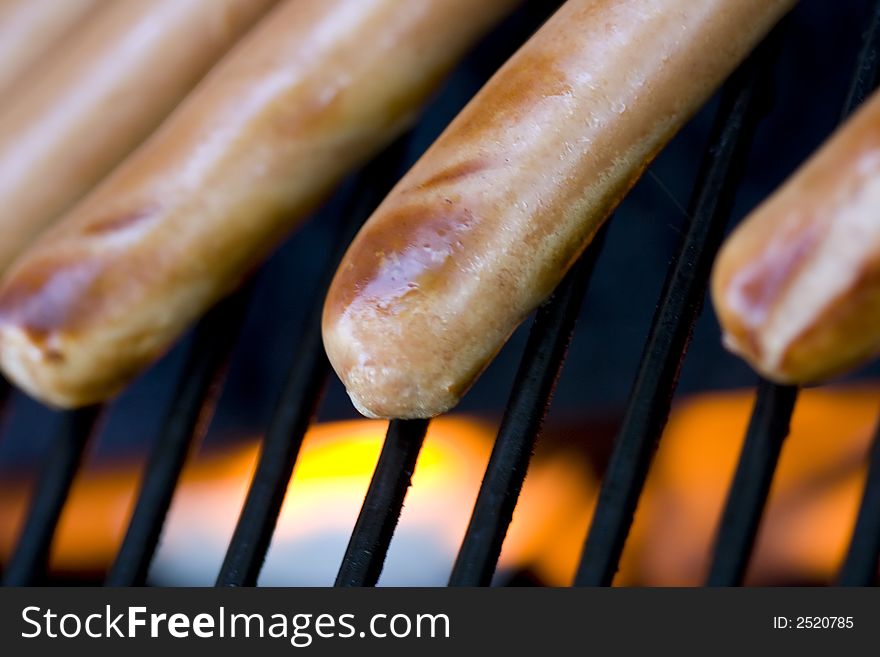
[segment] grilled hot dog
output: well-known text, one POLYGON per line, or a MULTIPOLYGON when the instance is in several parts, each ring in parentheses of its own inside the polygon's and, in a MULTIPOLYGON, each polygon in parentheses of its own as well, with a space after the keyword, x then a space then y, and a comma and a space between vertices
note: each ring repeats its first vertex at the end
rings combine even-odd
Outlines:
MULTIPOLYGON (((47 56, 15 91, 0 116, 0 205, 2 209, 0 251, 0 273, 35 236, 106 175, 120 161, 154 129, 232 43, 277 0, 111 0, 102 7, 58 49, 47 56)), ((68 1, 59 0, 49 10, 68 1)))
POLYGON ((101 4, 106 4, 106 0, 3 0, 0 3, 0 94, 8 93, 13 84, 24 76, 26 72, 84 19, 90 11, 101 4))
POLYGON ((728 348, 742 356, 764 376, 781 383, 811 383, 838 374, 880 352, 880 124, 880 94, 875 94, 798 172, 739 226, 722 248, 713 272, 712 295, 728 348))
POLYGON ((358 409, 367 416, 409 418, 434 416, 453 407, 523 319, 548 296, 649 161, 789 8, 795 0, 571 0, 498 72, 390 194, 356 238, 338 270, 324 307, 324 340, 328 355, 358 409))
POLYGON ((511 0, 461 0, 287 0, 246 37, 153 136, 105 182, 50 231, 13 268, 0 289, 0 363, 7 375, 37 398, 59 406, 83 405, 109 397, 168 347, 191 322, 233 287, 293 229, 346 173, 392 141, 412 120, 443 74, 481 34, 518 3, 511 0))

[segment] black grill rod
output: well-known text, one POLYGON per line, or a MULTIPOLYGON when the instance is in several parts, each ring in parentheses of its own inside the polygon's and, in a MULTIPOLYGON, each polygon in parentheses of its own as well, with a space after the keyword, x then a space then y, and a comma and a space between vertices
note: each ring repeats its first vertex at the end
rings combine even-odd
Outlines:
POLYGON ((1 440, 8 425, 12 406, 11 399, 13 387, 6 377, 0 374, 0 438, 1 440))
POLYGON ((859 54, 855 71, 844 105, 841 116, 841 121, 845 120, 877 87, 880 75, 880 1, 874 5, 867 29, 862 36, 862 47, 859 54))
POLYGON ((606 231, 603 227, 586 251, 556 289, 552 297, 539 308, 532 326, 467 530, 449 580, 449 586, 485 586, 490 585, 502 547, 555 386, 564 360, 591 275, 600 252, 606 231))
MULTIPOLYGON (((854 530, 844 563, 838 576, 838 584, 845 586, 875 584, 880 556, 880 423, 871 450, 868 474, 854 530)), ((858 68, 843 113, 844 119, 876 88, 880 69, 880 1, 875 5, 869 26, 863 36, 863 46, 860 54, 858 68)))
POLYGON ((252 286, 249 284, 221 302, 201 320, 195 330, 186 363, 179 378, 174 395, 157 440, 147 463, 134 510, 123 542, 105 583, 109 586, 139 586, 144 584, 183 466, 192 448, 206 433, 221 391, 229 358, 244 321, 252 286))
POLYGON ((3 586, 25 586, 39 584, 46 571, 51 543, 77 471, 83 459, 89 439, 93 433, 101 407, 92 406, 77 410, 65 412, 61 420, 61 425, 54 439, 43 470, 37 484, 20 537, 3 578, 3 586))
POLYGON ((777 385, 761 379, 758 387, 755 405, 716 539, 712 562, 707 581, 707 586, 736 586, 742 583, 752 550, 783 442, 789 431, 790 420, 798 393, 797 387, 777 385))
POLYGON ((0 374, 0 407, 4 416, 7 409, 7 403, 11 396, 12 386, 6 377, 0 374))
POLYGON ((624 416, 601 487, 600 493, 575 580, 577 586, 607 586, 612 583, 655 450, 667 421, 681 366, 703 303, 711 267, 731 215, 736 191, 757 124, 768 105, 767 74, 776 55, 775 38, 771 38, 736 71, 722 91, 720 105, 690 202, 686 232, 679 252, 669 270, 624 416))
POLYGON ((390 422, 385 441, 367 493, 336 579, 335 586, 345 587, 374 586, 378 581, 392 537, 398 521, 428 426, 429 420, 395 420, 390 422))
POLYGON ((878 423, 871 450, 867 478, 855 526, 846 557, 838 577, 838 584, 842 586, 870 586, 876 583, 880 550, 880 423, 878 423))
MULTIPOLYGON (((717 535, 715 548, 707 582, 711 586, 734 586, 742 583, 755 540, 781 446, 787 432, 797 393, 795 388, 762 382, 759 388, 757 401, 739 463, 717 535)), ((863 36, 864 40, 848 94, 842 110, 842 120, 849 116, 877 84, 880 61, 878 50, 880 46, 880 2, 874 8, 869 27, 863 36)))
POLYGON ((328 260, 320 281, 315 286, 315 294, 305 315, 307 323, 290 367, 288 377, 262 444, 258 464, 217 580, 217 586, 255 586, 266 555, 303 439, 323 395, 330 369, 323 346, 321 331, 321 315, 325 296, 338 264, 347 247, 361 226, 396 182, 403 167, 409 138, 405 136, 399 139, 368 165, 359 176, 341 217, 336 251, 328 260))

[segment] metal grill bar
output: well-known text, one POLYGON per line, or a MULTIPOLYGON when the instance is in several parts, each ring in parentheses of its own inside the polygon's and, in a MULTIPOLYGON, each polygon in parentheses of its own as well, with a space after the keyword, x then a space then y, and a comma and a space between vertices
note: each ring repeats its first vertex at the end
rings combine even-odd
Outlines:
POLYGON ((613 580, 655 450, 667 420, 680 371, 706 291, 710 269, 732 211, 735 194, 759 117, 765 107, 763 90, 766 74, 777 52, 772 42, 767 42, 734 74, 724 87, 716 120, 703 160, 690 204, 688 225, 681 249, 669 271, 642 358, 622 424, 600 490, 600 494, 575 580, 577 586, 609 586, 613 580))
POLYGON ((362 224, 394 184, 404 161, 408 138, 404 137, 397 141, 365 168, 342 215, 343 223, 339 230, 338 246, 334 255, 329 258, 307 313, 307 323, 285 385, 264 440, 256 470, 217 581, 217 586, 254 586, 268 550, 282 504, 305 433, 321 400, 330 369, 323 347, 321 332, 321 314, 324 298, 342 255, 362 224))
POLYGON ((539 309, 534 320, 468 527, 449 580, 449 586, 486 586, 491 582, 507 531, 527 472, 528 466, 564 360, 591 275, 600 252, 606 231, 603 227, 588 249, 570 271, 549 300, 539 309))
POLYGON ((837 582, 843 586, 870 586, 876 583, 878 564, 880 557, 880 422, 877 429, 872 446, 866 483, 849 549, 837 582))
MULTIPOLYGON (((726 85, 709 150, 705 155, 690 206, 691 217, 681 250, 669 271, 605 480, 575 584, 611 584, 656 445, 666 422, 679 371, 703 299, 711 263, 727 221, 743 159, 760 107, 760 69, 769 69, 770 54, 754 55, 726 85)), ((263 443, 257 469, 217 582, 221 585, 255 585, 306 430, 319 403, 329 370, 321 343, 320 320, 323 297, 345 245, 396 180, 403 149, 400 142, 361 173, 340 233, 338 254, 330 260, 311 307, 297 355, 263 443)), ((489 584, 567 346, 597 248, 595 244, 558 289, 552 301, 540 309, 529 338, 469 526, 449 584, 489 584)), ((125 540, 107 581, 111 584, 143 583, 186 455, 210 419, 225 360, 235 338, 246 292, 215 309, 201 324, 161 436, 154 447, 125 540), (229 312, 226 323, 216 318, 229 312)), ((720 528, 708 584, 739 584, 745 571, 797 395, 797 389, 761 382, 749 427, 720 528)), ((378 580, 428 426, 428 421, 391 422, 378 463, 336 581, 337 586, 374 585, 378 580)), ((66 414, 36 488, 25 523, 3 581, 9 586, 38 582, 46 569, 52 538, 101 409, 94 407, 66 414)), ((859 516, 839 581, 845 584, 864 584, 874 580, 880 547, 880 429, 879 425, 859 516)), ((880 1, 875 6, 843 113, 846 117, 876 85, 880 68, 880 1)), ((0 379, 0 404, 10 388, 0 379)))
POLYGON ((5 586, 26 586, 38 583, 45 574, 51 544, 61 513, 99 415, 100 407, 94 406, 65 413, 62 419, 62 425, 53 441, 45 467, 40 477, 18 542, 2 581, 5 586))
POLYGON ((707 581, 708 586, 734 586, 741 584, 747 566, 784 439, 788 435, 790 420, 799 389, 792 386, 780 386, 761 380, 758 387, 756 402, 717 537, 713 561, 707 581))
POLYGON ((7 404, 10 398, 13 387, 6 378, 0 374, 0 412, 5 413, 8 407, 7 404))
POLYGON ((374 586, 378 581, 393 534, 399 518, 428 426, 429 420, 395 420, 390 422, 385 441, 366 496, 335 582, 337 587, 374 586))
POLYGON ((251 290, 248 285, 217 305, 197 326, 188 359, 179 379, 169 411, 148 462, 133 513, 124 540, 106 581, 107 586, 132 586, 144 584, 182 469, 193 444, 200 440, 207 431, 222 385, 229 357, 244 320, 251 290))
POLYGON ((255 586, 256 582, 272 537, 285 494, 302 441, 323 394, 330 366, 321 348, 321 336, 314 312, 309 314, 309 324, 298 348, 295 367, 291 371, 263 443, 255 473, 217 580, 217 586, 255 586))
MULTIPOLYGON (((862 585, 872 585, 876 582, 878 563, 880 556, 880 474, 880 422, 871 451, 868 474, 856 523, 847 555, 839 575, 838 583, 845 586, 862 585)), ((877 87, 880 74, 880 1, 874 7, 869 26, 863 36, 863 43, 856 72, 842 114, 843 119, 850 115, 861 102, 877 87)))
POLYGON ((862 36, 862 47, 859 54, 857 64, 847 97, 842 112, 841 121, 847 118, 877 87, 880 74, 880 1, 874 7, 866 30, 862 36))
MULTIPOLYGON (((749 430, 718 533, 715 551, 707 582, 711 586, 731 586, 741 584, 750 557, 783 440, 786 436, 797 393, 796 389, 762 382, 758 389, 758 395, 749 430)), ((842 120, 849 116, 876 86, 880 72, 880 1, 874 7, 868 27, 863 36, 863 43, 848 94, 842 110, 842 120)), ((855 542, 861 538, 856 535, 852 548, 861 549, 855 542)), ((872 490, 866 489, 866 495, 873 495, 872 490)))

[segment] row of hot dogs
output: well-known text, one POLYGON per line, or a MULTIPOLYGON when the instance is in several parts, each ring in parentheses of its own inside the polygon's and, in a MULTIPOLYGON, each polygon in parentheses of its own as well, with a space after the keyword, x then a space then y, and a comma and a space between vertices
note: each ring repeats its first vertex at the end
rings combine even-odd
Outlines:
MULTIPOLYGON (((6 375, 31 394, 58 407, 88 404, 110 397, 163 352, 204 311, 233 288, 325 197, 338 181, 399 135, 413 120, 446 71, 491 26, 517 4, 517 0, 482 0, 478 12, 471 0, 100 0, 95 11, 22 86, 6 92, 10 100, 0 115, 0 195, 4 202, 4 242, 23 252, 7 270, 0 291, 0 358, 6 375), (30 231, 48 226, 34 243, 30 231)), ((56 0, 42 2, 50 12, 56 0)))
MULTIPOLYGON (((0 111, 0 196, 5 202, 0 299, 0 366, 23 390, 52 405, 72 407, 101 401, 117 393, 215 302, 241 282, 350 171, 358 167, 407 128, 448 69, 485 32, 518 4, 518 0, 243 0, 78 0, 82 8, 57 47, 11 75, 0 111)), ((797 0, 569 0, 496 74, 385 199, 349 248, 330 289, 322 318, 327 355, 359 410, 370 417, 432 417, 454 406, 524 318, 549 295, 653 157, 797 0)), ((770 378, 811 383, 863 361, 880 348, 880 221, 871 211, 880 200, 880 97, 869 102, 801 171, 737 230, 724 248, 714 271, 713 295, 728 345, 770 378)), ((34 21, 32 42, 54 41, 60 28, 34 21)), ((50 0, 7 0, 8 5, 50 5, 50 0)))

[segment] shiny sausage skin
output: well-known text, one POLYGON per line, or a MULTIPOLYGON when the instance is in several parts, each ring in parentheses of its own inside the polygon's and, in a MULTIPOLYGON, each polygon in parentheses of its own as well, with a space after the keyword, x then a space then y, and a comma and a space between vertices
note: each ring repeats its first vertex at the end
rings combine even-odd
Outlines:
POLYGON ((848 370, 880 352, 880 94, 875 94, 843 127, 776 192, 738 227, 722 248, 713 270, 712 297, 722 326, 726 347, 745 358, 763 376, 780 383, 814 383, 848 370))
MULTIPOLYGON (((276 0, 108 0, 60 47, 41 60, 26 82, 15 86, 0 116, 0 231, 0 274, 34 238, 95 185, 153 131, 214 63, 276 0)), ((65 4, 67 0, 58 0, 52 4, 65 4)))
MULTIPOLYGON (((17 82, 26 80, 28 73, 39 60, 58 46, 59 42, 88 17, 91 11, 113 0, 0 0, 0 98, 10 98, 6 94, 13 93, 12 88, 17 82)), ((7 104, 7 100, 0 102, 0 113, 7 104)))
POLYGON ((165 124, 131 157, 19 260, 0 287, 0 365, 10 378, 35 397, 58 406, 79 406, 108 398, 168 348, 188 325, 237 284, 314 208, 350 170, 364 163, 409 126, 442 77, 479 36, 518 4, 518 0, 482 0, 476 12, 473 0, 290 0, 276 7, 209 75, 165 124))
POLYGON ((436 416, 454 406, 523 319, 549 295, 653 157, 793 4, 795 0, 571 0, 498 72, 390 194, 353 242, 337 273, 324 307, 323 327, 326 352, 357 408, 367 416, 409 418, 436 416))

